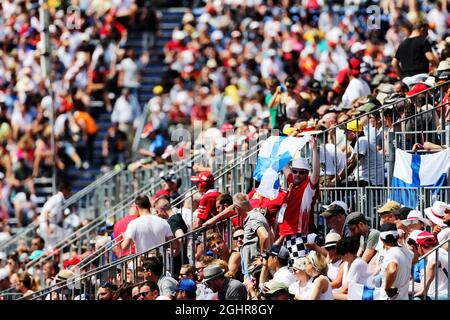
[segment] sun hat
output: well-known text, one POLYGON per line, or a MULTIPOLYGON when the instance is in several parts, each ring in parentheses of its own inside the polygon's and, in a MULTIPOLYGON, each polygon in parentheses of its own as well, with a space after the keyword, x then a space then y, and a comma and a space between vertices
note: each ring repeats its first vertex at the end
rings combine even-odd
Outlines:
POLYGON ((392 212, 392 211, 400 209, 401 206, 400 205, 398 202, 391 200, 390 200, 377 210, 378 215, 379 214, 392 212))
POLYGON ((224 270, 220 268, 221 267, 215 264, 211 264, 206 267, 203 272, 204 276, 204 278, 202 282, 204 283, 210 280, 212 280, 224 275, 224 270))
POLYGON ((337 243, 340 239, 341 241, 341 236, 339 234, 334 232, 329 232, 331 233, 328 233, 325 239, 325 243, 324 247, 327 248, 331 247, 336 246, 337 243))
POLYGON ((416 241, 418 245, 427 246, 433 246, 438 244, 437 240, 433 234, 429 232, 425 231, 423 231, 417 235, 417 239, 416 241))
POLYGON ((408 215, 406 219, 401 221, 402 224, 406 226, 408 226, 415 223, 419 221, 425 224, 426 225, 430 225, 430 221, 427 219, 423 218, 423 216, 421 212, 417 210, 411 210, 408 215))
POLYGON ((440 226, 446 226, 446 225, 443 220, 445 212, 446 209, 450 209, 450 206, 445 203, 441 201, 435 201, 432 206, 433 207, 426 208, 424 211, 427 218, 433 223, 440 226))
POLYGON ((307 160, 307 159, 300 157, 292 161, 291 167, 293 168, 300 169, 305 169, 310 171, 311 169, 309 164, 307 160))

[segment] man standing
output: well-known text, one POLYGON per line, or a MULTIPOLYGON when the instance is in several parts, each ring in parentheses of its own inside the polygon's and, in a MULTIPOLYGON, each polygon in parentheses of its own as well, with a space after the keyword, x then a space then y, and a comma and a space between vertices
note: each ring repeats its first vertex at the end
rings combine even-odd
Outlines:
POLYGON ((400 74, 403 82, 409 86, 411 85, 418 76, 426 77, 430 71, 429 66, 430 62, 435 68, 439 63, 439 61, 432 51, 431 45, 427 38, 428 30, 427 22, 421 21, 414 25, 411 34, 399 46, 395 55, 395 57, 392 61, 392 65, 398 68, 400 74))
MULTIPOLYGON (((176 238, 182 237, 186 232, 187 234, 188 229, 180 213, 175 213, 172 209, 169 196, 163 195, 155 200, 155 206, 158 216, 162 218, 167 221, 170 226, 172 232, 176 238)), ((181 265, 189 262, 187 258, 187 244, 184 240, 180 239, 176 242, 178 242, 179 246, 183 248, 182 253, 180 250, 177 255, 173 255, 174 267, 173 277, 177 279, 180 271, 181 265)))
MULTIPOLYGON (((130 245, 132 240, 133 240, 136 246, 136 252, 141 253, 159 245, 174 238, 169 224, 165 220, 150 213, 150 202, 147 196, 143 195, 137 197, 135 201, 140 216, 129 223, 124 236, 124 240, 121 245, 122 249, 126 249, 130 245)), ((177 242, 174 242, 174 248, 175 252, 178 249, 177 242)))
POLYGON ((254 267, 252 263, 253 259, 262 257, 264 253, 270 246, 269 226, 267 221, 263 214, 258 210, 253 209, 247 195, 242 193, 238 193, 233 197, 234 209, 238 214, 239 216, 244 218, 244 240, 241 255, 244 267, 243 274, 247 276, 253 272, 254 267))
POLYGON ((206 220, 217 214, 216 204, 216 200, 220 193, 214 189, 214 177, 210 171, 204 171, 199 173, 199 175, 191 177, 191 181, 197 183, 198 190, 202 195, 197 212, 197 219, 194 224, 194 229, 201 227, 206 220))
POLYGON ((379 236, 380 232, 375 229, 369 229, 368 223, 363 213, 359 212, 353 212, 347 216, 346 223, 353 237, 354 236, 359 236, 362 238, 361 245, 358 255, 367 263, 369 263, 376 253, 376 249, 375 248, 379 240, 379 236))
POLYGON ((411 272, 412 262, 413 255, 404 247, 398 245, 399 235, 395 224, 391 223, 385 223, 380 228, 380 238, 386 251, 381 271, 382 281, 382 285, 389 300, 408 300, 409 281, 411 272))
MULTIPOLYGON (((115 223, 113 231, 114 238, 117 244, 123 239, 122 234, 125 233, 128 226, 131 221, 139 217, 139 211, 135 203, 130 207, 129 214, 115 223)), ((120 245, 116 245, 114 251, 117 258, 125 256, 136 253, 136 249, 133 243, 131 250, 127 248, 121 251, 120 245)))
POLYGON ((224 271, 219 266, 215 264, 211 264, 204 269, 204 276, 203 283, 213 291, 218 293, 219 300, 247 300, 247 292, 245 287, 242 283, 237 280, 224 277, 224 271))
POLYGON ((290 256, 292 261, 305 254, 305 249, 302 236, 306 236, 311 232, 314 225, 313 214, 313 208, 317 199, 319 191, 318 185, 320 174, 320 161, 318 148, 316 139, 311 139, 310 144, 312 155, 312 173, 309 177, 310 167, 305 158, 299 158, 293 161, 291 167, 291 172, 288 176, 288 182, 290 182, 289 190, 284 202, 278 214, 277 221, 279 224, 279 233, 281 237, 277 242, 285 241, 282 244, 289 250, 290 256))

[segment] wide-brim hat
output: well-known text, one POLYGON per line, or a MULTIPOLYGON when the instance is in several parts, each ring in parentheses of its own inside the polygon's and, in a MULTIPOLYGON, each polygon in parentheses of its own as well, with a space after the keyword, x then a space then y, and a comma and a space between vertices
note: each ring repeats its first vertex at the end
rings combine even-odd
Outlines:
POLYGON ((426 216, 429 220, 435 224, 443 227, 447 225, 443 221, 445 210, 446 209, 450 209, 450 208, 446 203, 439 201, 435 201, 435 202, 432 207, 426 208, 424 211, 426 216))

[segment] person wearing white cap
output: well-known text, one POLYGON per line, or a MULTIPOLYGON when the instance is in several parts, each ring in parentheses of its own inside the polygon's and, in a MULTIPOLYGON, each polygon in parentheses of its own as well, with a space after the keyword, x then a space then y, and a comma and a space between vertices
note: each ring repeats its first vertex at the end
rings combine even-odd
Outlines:
POLYGON ((312 157, 312 171, 310 176, 311 167, 305 158, 299 158, 292 161, 288 182, 290 182, 289 190, 284 202, 278 214, 277 220, 279 224, 279 233, 281 237, 276 241, 280 244, 283 239, 283 245, 290 251, 291 261, 305 254, 305 249, 304 242, 302 237, 312 233, 311 228, 313 224, 313 210, 318 194, 319 189, 318 185, 320 172, 320 163, 319 152, 317 146, 317 140, 313 138, 310 142, 312 157))
POLYGON ((435 201, 432 206, 424 210, 426 216, 429 220, 431 222, 432 232, 437 238, 439 242, 443 241, 443 240, 448 238, 450 234, 450 229, 449 231, 447 225, 444 221, 445 212, 450 210, 450 206, 445 203, 441 201, 435 201))
POLYGON ((398 245, 399 234, 395 224, 391 223, 385 223, 380 228, 380 238, 386 251, 384 258, 381 272, 382 282, 382 286, 384 289, 388 300, 408 300, 409 282, 412 264, 413 254, 404 247, 398 245))

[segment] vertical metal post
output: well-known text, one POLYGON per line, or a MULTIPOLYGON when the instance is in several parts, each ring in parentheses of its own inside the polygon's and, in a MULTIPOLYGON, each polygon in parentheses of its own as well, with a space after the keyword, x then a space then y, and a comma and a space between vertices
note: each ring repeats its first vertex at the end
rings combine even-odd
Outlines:
POLYGON ((51 99, 51 106, 49 112, 50 116, 51 136, 51 149, 53 165, 52 168, 52 194, 56 194, 57 190, 56 185, 56 170, 55 145, 54 122, 54 94, 51 82, 51 53, 50 34, 49 30, 50 18, 47 0, 40 0, 40 11, 41 37, 41 56, 40 54, 41 62, 41 67, 47 90, 49 95, 51 99))

